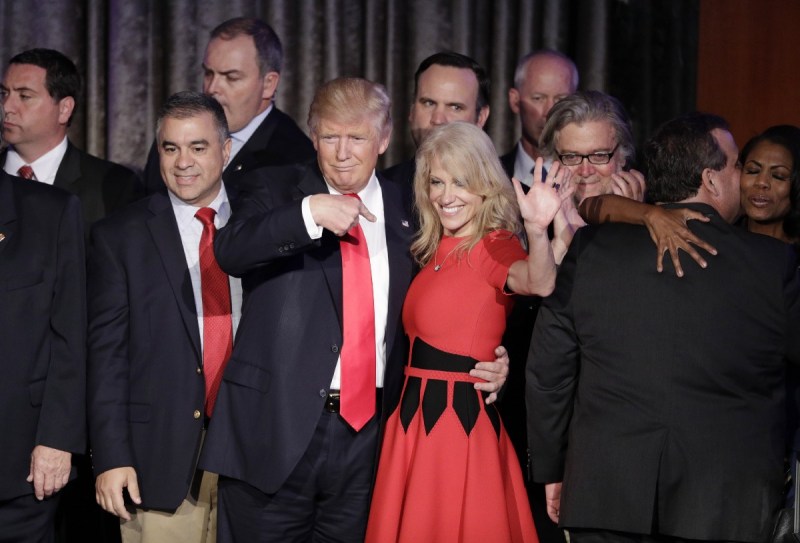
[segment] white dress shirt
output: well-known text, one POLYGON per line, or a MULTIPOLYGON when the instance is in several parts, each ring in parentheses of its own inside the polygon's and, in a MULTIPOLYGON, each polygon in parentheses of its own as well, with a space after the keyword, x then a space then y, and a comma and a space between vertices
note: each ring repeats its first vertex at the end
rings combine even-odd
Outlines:
MULTIPOLYGON (((53 185, 55 180, 56 174, 62 160, 67 150, 68 144, 67 136, 55 147, 29 164, 33 171, 35 180, 51 185, 53 185)), ((18 176, 19 168, 27 164, 14 149, 11 145, 8 150, 3 170, 11 175, 18 176)))
MULTIPOLYGON (((201 347, 203 343, 203 314, 201 273, 199 259, 199 245, 203 229, 203 224, 195 215, 200 208, 184 202, 168 191, 176 219, 185 256, 191 280, 197 316, 201 347)), ((218 195, 208 206, 216 211, 214 222, 217 229, 222 228, 228 221, 231 215, 231 210, 224 184, 222 184, 218 195)), ((241 316, 242 294, 241 279, 233 277, 229 277, 231 296, 231 315, 234 338, 236 333, 241 316)))

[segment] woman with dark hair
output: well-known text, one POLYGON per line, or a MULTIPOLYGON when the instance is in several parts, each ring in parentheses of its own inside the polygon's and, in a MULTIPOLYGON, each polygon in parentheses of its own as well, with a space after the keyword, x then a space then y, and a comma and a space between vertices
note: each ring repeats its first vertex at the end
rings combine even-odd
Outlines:
POLYGON ((797 245, 800 240, 800 128, 792 125, 777 125, 769 128, 759 135, 749 140, 740 153, 740 161, 742 165, 741 182, 741 203, 744 214, 740 223, 750 231, 766 235, 797 245))

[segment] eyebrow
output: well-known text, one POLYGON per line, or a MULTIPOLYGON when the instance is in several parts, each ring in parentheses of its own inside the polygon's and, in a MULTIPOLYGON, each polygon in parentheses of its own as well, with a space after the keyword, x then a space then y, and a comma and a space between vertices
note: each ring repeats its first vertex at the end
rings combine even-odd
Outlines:
MULTIPOLYGON (((208 145, 209 141, 205 139, 201 139, 197 140, 193 140, 189 142, 189 146, 200 145, 208 145)), ((164 140, 161 144, 161 148, 168 146, 180 147, 180 145, 174 142, 168 140, 164 140)))
POLYGON ((215 72, 225 76, 233 74, 243 74, 245 73, 241 70, 237 69, 233 69, 225 71, 218 71, 213 69, 209 67, 203 63, 202 66, 203 70, 206 71, 211 72, 215 72))
POLYGON ((23 86, 21 86, 10 88, 3 84, 0 84, 0 89, 2 89, 6 91, 10 91, 11 90, 19 92, 25 91, 32 92, 36 93, 37 91, 34 89, 29 87, 23 86))
POLYGON ((467 104, 458 101, 442 102, 441 100, 437 100, 428 96, 420 95, 418 101, 426 100, 431 102, 438 103, 443 103, 447 106, 451 106, 455 105, 460 107, 467 108, 467 104))

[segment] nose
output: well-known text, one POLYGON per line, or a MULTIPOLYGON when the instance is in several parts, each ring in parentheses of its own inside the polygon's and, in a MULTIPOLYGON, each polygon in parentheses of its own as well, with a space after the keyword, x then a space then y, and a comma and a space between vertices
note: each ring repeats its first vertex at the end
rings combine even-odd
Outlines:
POLYGON ((545 103, 544 105, 543 112, 543 116, 546 121, 550 111, 555 103, 555 102, 552 98, 548 98, 545 103))
POLYGON ((440 200, 441 203, 447 205, 445 204, 451 203, 455 200, 454 189, 451 184, 445 183, 443 188, 442 193, 440 200))
POLYGON ((444 111, 442 107, 437 106, 432 113, 431 118, 431 125, 435 126, 442 125, 447 123, 447 118, 444 111))
POLYGON ((770 180, 770 174, 766 171, 762 171, 757 175, 755 182, 755 186, 765 189, 769 189, 771 185, 770 180))
POLYGON ((3 110, 6 114, 11 111, 16 111, 16 106, 17 108, 18 101, 11 92, 9 92, 3 96, 0 100, 3 110))
POLYGON ((218 79, 216 75, 212 74, 204 76, 204 93, 208 95, 214 96, 218 89, 218 79))
POLYGON ((594 166, 589 162, 588 158, 584 157, 579 165, 575 166, 573 171, 578 175, 582 177, 587 177, 592 174, 595 170, 594 166))
POLYGON ((336 145, 336 159, 339 161, 343 161, 347 160, 351 156, 349 138, 342 137, 338 139, 336 145))
POLYGON ((190 152, 183 150, 179 150, 177 154, 175 164, 177 168, 182 170, 190 167, 194 164, 194 160, 190 152))

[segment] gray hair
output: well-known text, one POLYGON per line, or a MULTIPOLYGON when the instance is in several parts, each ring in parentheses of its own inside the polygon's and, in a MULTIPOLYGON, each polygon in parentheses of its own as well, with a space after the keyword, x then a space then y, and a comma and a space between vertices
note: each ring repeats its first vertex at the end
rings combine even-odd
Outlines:
POLYGON ((559 135, 561 130, 568 125, 574 123, 579 125, 589 122, 603 121, 610 123, 613 129, 617 147, 617 153, 624 158, 623 166, 630 164, 635 159, 635 149, 630 120, 624 108, 619 100, 611 96, 598 91, 583 91, 568 96, 556 103, 550 111, 540 141, 542 153, 546 156, 556 160, 559 135))

